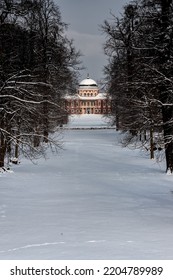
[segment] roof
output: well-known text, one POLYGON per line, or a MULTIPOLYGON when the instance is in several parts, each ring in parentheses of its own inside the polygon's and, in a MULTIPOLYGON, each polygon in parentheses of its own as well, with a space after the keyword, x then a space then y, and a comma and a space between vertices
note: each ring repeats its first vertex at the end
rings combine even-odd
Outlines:
POLYGON ((91 80, 88 76, 87 78, 81 81, 79 85, 80 89, 82 87, 98 87, 97 83, 92 79, 91 80))
POLYGON ((92 101, 100 99, 106 99, 108 97, 106 93, 100 93, 95 96, 85 97, 84 97, 77 94, 72 96, 73 95, 67 95, 66 94, 65 99, 83 100, 83 101, 87 100, 85 101, 89 100, 92 101))

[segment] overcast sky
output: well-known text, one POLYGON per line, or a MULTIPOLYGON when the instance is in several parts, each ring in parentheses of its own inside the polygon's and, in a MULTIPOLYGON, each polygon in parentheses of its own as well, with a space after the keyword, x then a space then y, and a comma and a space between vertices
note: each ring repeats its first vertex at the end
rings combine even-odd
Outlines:
POLYGON ((54 0, 57 4, 59 6, 63 21, 69 24, 68 33, 68 37, 74 39, 74 43, 77 50, 80 50, 83 55, 82 58, 83 64, 86 69, 87 70, 81 71, 81 79, 86 78, 88 72, 90 77, 97 81, 103 78, 103 68, 106 63, 107 65, 106 58, 103 51, 103 45, 105 41, 105 34, 102 33, 100 26, 106 18, 108 21, 111 17, 110 12, 117 16, 119 16, 122 11, 122 9, 125 4, 130 2, 130 0, 54 0))

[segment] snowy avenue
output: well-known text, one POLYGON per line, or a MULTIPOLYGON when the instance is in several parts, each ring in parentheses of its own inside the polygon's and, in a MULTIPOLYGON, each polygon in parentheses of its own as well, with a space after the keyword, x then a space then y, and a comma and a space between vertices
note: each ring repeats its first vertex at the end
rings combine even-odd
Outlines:
MULTIPOLYGON (((165 174, 165 167, 158 164, 141 151, 122 148, 119 141, 120 135, 115 129, 77 130, 64 129, 62 133, 64 143, 63 148, 58 155, 48 153, 48 160, 40 159, 36 165, 25 159, 21 159, 21 164, 13 167, 13 173, 5 173, 0 175, 0 259, 105 259, 173 259, 173 253, 173 177, 165 174)), ((99 128, 109 125, 99 116, 85 116, 73 118, 69 126, 74 127, 98 126, 99 128)))

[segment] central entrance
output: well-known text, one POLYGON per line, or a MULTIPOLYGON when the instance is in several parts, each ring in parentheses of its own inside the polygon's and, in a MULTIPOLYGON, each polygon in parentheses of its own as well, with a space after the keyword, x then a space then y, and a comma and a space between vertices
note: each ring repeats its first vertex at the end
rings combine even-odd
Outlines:
POLYGON ((90 108, 87 108, 86 113, 88 114, 92 113, 91 112, 90 108))

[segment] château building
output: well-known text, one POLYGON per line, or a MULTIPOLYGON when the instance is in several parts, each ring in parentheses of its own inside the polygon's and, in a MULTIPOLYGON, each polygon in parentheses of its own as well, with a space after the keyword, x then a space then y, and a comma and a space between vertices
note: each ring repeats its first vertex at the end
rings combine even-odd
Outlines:
POLYGON ((79 86, 77 93, 74 95, 68 95, 65 97, 66 103, 66 109, 69 114, 107 114, 111 112, 111 101, 107 94, 105 93, 100 93, 99 90, 97 83, 92 79, 89 78, 89 75, 86 79, 82 80, 79 86))

